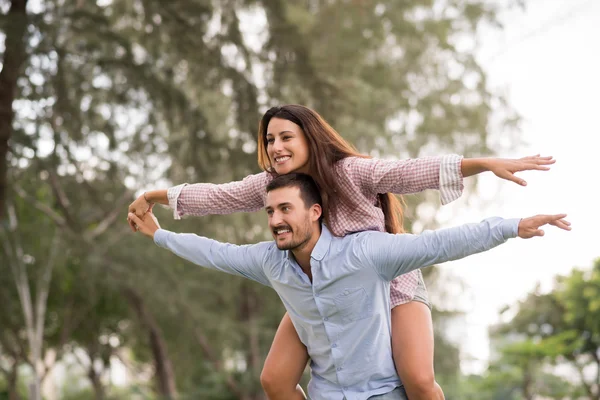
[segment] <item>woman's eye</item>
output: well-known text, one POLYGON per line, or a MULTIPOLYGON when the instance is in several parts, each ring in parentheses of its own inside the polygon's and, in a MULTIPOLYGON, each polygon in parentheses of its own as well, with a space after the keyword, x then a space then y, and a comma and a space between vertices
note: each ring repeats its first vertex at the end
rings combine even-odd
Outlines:
POLYGON ((268 144, 270 144, 274 143, 274 139, 272 138, 268 138, 267 141, 268 144))

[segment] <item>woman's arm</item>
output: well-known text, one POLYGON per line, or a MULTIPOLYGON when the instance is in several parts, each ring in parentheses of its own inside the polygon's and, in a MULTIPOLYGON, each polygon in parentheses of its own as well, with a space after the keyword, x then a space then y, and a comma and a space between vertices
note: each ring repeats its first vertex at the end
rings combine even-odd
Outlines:
POLYGON ((442 204, 446 204, 461 196, 463 188, 463 177, 461 173, 461 163, 462 157, 457 155, 450 155, 441 157, 427 157, 415 159, 397 160, 387 160, 372 158, 347 157, 338 164, 343 168, 337 172, 347 174, 363 193, 367 195, 375 195, 381 193, 407 194, 420 192, 429 189, 436 189, 440 191, 442 204))
POLYGON ((386 193, 405 194, 421 192, 427 189, 439 189, 442 203, 447 204, 461 196, 463 188, 463 178, 475 175, 486 171, 490 171, 500 178, 512 181, 522 185, 526 185, 525 181, 515 176, 514 173, 529 170, 549 170, 548 166, 556 161, 549 157, 542 157, 538 155, 519 159, 481 158, 466 159, 456 155, 450 155, 441 157, 428 157, 404 160, 386 160, 371 158, 360 158, 350 157, 342 161, 344 170, 359 187, 363 192, 373 194, 386 193))
MULTIPOLYGON (((264 205, 265 187, 269 180, 268 174, 264 173, 250 175, 242 180, 223 184, 199 183, 190 185, 184 184, 167 189, 148 191, 139 196, 129 207, 128 211, 142 218, 153 203, 168 205, 174 210, 174 219, 179 219, 183 215, 192 215, 199 216, 211 214, 227 214, 237 212, 250 212, 260 210, 264 205)), ((131 229, 135 229, 130 223, 131 229)))

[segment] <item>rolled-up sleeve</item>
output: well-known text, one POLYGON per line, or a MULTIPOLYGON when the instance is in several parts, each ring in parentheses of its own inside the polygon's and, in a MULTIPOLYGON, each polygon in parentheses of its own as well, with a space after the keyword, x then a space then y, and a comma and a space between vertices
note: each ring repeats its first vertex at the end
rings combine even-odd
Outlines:
POLYGON ((441 204, 445 205, 457 199, 462 195, 464 187, 462 174, 461 170, 462 156, 452 154, 442 157, 439 176, 440 188, 439 186, 441 204))
POLYGON ((179 219, 184 215, 202 216, 212 214, 228 214, 236 212, 250 212, 260 210, 264 205, 265 189, 270 179, 269 175, 266 172, 250 175, 242 180, 221 184, 204 183, 188 184, 183 184, 169 188, 167 192, 169 207, 173 210, 175 219, 179 219))

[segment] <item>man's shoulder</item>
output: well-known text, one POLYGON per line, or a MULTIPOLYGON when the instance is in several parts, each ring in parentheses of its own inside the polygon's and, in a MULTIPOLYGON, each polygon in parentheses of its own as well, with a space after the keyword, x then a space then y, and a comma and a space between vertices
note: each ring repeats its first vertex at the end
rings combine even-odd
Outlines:
POLYGON ((265 241, 252 244, 244 244, 240 246, 245 247, 255 250, 258 250, 272 252, 282 252, 282 251, 278 249, 274 241, 270 240, 272 241, 265 241))
POLYGON ((371 230, 369 231, 361 231, 348 234, 343 237, 335 237, 333 239, 337 246, 348 249, 349 248, 356 248, 360 246, 367 246, 372 243, 379 243, 388 240, 396 235, 385 232, 371 230))
POLYGON ((361 231, 350 233, 343 237, 339 238, 341 240, 353 241, 360 240, 376 240, 380 238, 385 237, 394 236, 394 234, 373 230, 369 230, 365 231, 361 231))

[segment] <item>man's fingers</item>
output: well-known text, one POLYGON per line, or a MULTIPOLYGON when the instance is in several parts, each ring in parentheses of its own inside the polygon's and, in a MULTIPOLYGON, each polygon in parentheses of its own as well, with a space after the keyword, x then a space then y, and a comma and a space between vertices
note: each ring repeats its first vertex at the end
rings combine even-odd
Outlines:
POLYGON ((134 225, 139 227, 142 223, 142 220, 136 215, 132 213, 130 213, 129 212, 128 217, 131 225, 131 223, 134 225))
POLYGON ((571 230, 571 226, 570 228, 571 223, 570 222, 563 219, 555 221, 549 223, 561 229, 566 230, 571 230))
POLYGON ((533 219, 534 224, 536 229, 543 225, 548 224, 558 227, 562 229, 569 230, 572 229, 569 227, 570 223, 564 219, 568 214, 556 214, 554 215, 540 215, 533 219))
POLYGON ((544 236, 545 233, 544 230, 539 229, 537 230, 536 231, 534 235, 537 236, 544 236))
POLYGON ((566 214, 556 214, 554 215, 539 215, 538 218, 539 221, 543 221, 540 225, 540 226, 544 224, 563 219, 568 215, 566 214))

